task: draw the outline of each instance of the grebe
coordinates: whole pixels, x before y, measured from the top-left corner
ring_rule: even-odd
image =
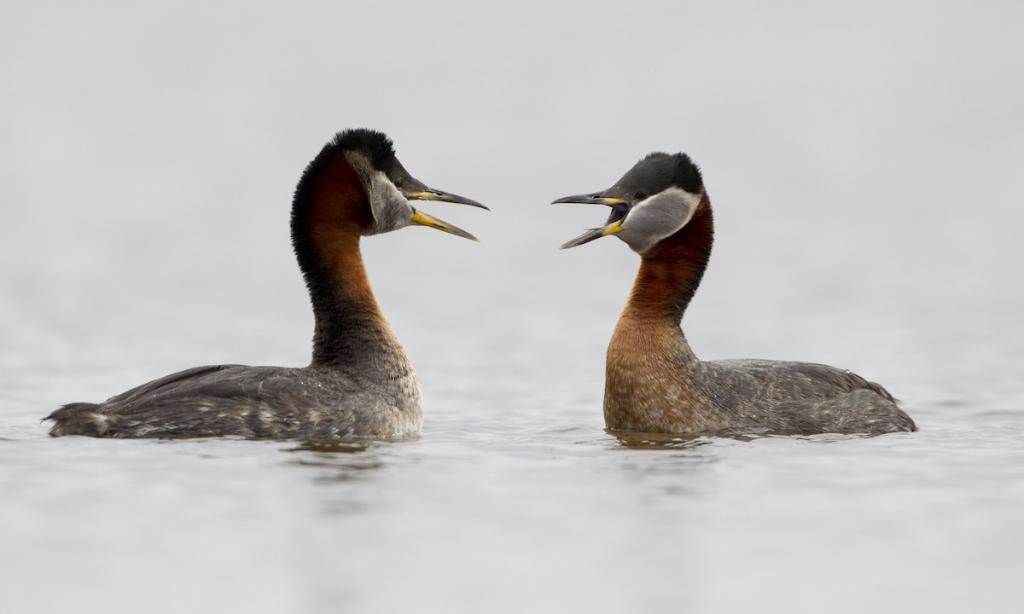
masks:
[[[709,259],[713,240],[713,213],[699,168],[684,154],[652,153],[640,161],[612,187],[602,192],[560,198],[553,203],[601,204],[613,208],[606,225],[589,231],[563,245],[562,249],[577,246],[605,236],[617,236],[642,257],[640,269],[607,351],[604,413],[607,430],[680,434],[746,432],[781,434],[854,433],[874,434],[917,430],[914,423],[884,388],[850,372],[821,364],[756,360],[702,361],[693,353],[681,329],[681,319],[700,282]]]
[[[315,320],[311,365],[301,368],[224,365],[196,367],[158,379],[99,403],[71,403],[50,414],[52,436],[75,435],[124,438],[182,438],[232,436],[254,439],[325,439],[348,438],[397,439],[418,435],[421,427],[420,391],[413,367],[374,298],[360,254],[360,238],[413,225],[427,226],[476,241],[471,234],[414,208],[409,200],[433,200],[487,208],[473,200],[429,188],[410,175],[396,158],[391,141],[381,132],[361,129],[338,133],[306,168],[295,190],[291,216],[291,234],[293,247],[311,299]]]

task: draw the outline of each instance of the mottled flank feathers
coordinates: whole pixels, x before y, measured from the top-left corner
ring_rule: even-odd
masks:
[[[822,364],[756,360],[727,360],[701,363],[694,371],[719,391],[716,401],[729,418],[729,428],[760,428],[770,432],[782,434],[850,433],[880,433],[917,430],[915,424],[898,406],[891,394],[881,386],[851,372]]]
[[[72,403],[57,410],[46,418],[55,422],[50,432],[52,436],[73,435],[120,438],[181,438],[235,436],[253,439],[330,439],[360,437],[379,439],[397,439],[416,435],[420,430],[419,390],[410,368],[392,378],[368,378],[358,373],[332,368],[292,368],[219,365],[193,368],[155,380],[100,403]]]
[[[604,408],[606,425],[610,430],[661,433],[767,433],[785,435],[805,435],[822,433],[873,434],[916,430],[915,424],[883,387],[848,371],[821,364],[758,360],[701,361],[692,353],[679,327],[669,321],[649,322],[620,322],[609,350]]]

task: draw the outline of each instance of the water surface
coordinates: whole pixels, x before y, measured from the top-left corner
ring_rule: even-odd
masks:
[[[19,611],[227,610],[274,611],[646,611],[676,604],[711,611],[736,611],[774,602],[799,611],[1011,611],[1024,558],[1024,416],[1020,381],[979,383],[965,394],[965,382],[908,368],[887,377],[922,431],[869,438],[833,436],[733,439],[617,438],[602,431],[599,377],[590,379],[543,358],[526,358],[508,355],[455,356],[422,370],[426,403],[424,434],[417,442],[326,445],[299,442],[193,441],[118,441],[47,437],[37,419],[57,401],[101,396],[140,379],[148,368],[104,364],[85,368],[8,366],[5,373],[0,441],[0,530],[5,600]],[[577,359],[599,367],[599,356]]]

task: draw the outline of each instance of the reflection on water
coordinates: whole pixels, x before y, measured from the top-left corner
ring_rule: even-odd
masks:
[[[710,437],[699,435],[689,435],[654,433],[616,431],[608,431],[608,433],[614,437],[621,446],[633,449],[680,449],[693,448],[711,443],[714,440]]]
[[[807,435],[776,435],[766,430],[758,433],[747,430],[742,432],[728,431],[697,435],[612,431],[608,431],[622,447],[636,449],[684,449],[718,443],[725,439],[741,442],[749,442],[775,438],[792,441],[797,440],[825,443],[839,442],[874,437],[866,434],[837,434],[831,433]],[[1001,412],[985,412],[986,415],[999,415]],[[1010,412],[1018,417],[1020,412]]]
[[[777,437],[767,431],[757,432],[746,430],[742,432],[730,431],[696,434],[675,434],[614,431],[608,430],[609,434],[615,437],[619,444],[627,448],[640,449],[679,449],[692,448],[710,444],[723,439],[730,439],[741,442],[748,442],[763,438]],[[822,441],[836,441],[860,436],[836,435],[827,435],[803,436],[786,436],[786,438],[798,438]]]
[[[281,451],[288,452],[312,452],[326,454],[354,454],[364,452],[377,442],[359,441],[315,440],[302,440],[294,447],[285,448]]]
[[[286,462],[294,466],[319,469],[313,478],[314,482],[328,484],[355,481],[367,477],[368,473],[379,469],[385,466],[380,454],[376,453],[381,447],[389,444],[384,442],[311,440],[304,440],[291,447],[284,447],[280,451],[295,456]],[[347,512],[358,511],[362,509],[353,502],[347,502],[339,507],[337,503],[333,504],[333,512]]]

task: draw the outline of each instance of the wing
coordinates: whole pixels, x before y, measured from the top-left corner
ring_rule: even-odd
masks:
[[[759,416],[758,423],[777,432],[789,434],[834,432],[847,433],[875,433],[916,429],[912,420],[900,409],[890,393],[881,386],[851,372],[821,364],[751,360],[730,360],[706,363],[714,375],[720,403],[733,410]]]
[[[148,382],[108,399],[103,404],[124,403],[167,388],[193,380],[212,373],[216,373],[226,369],[235,369],[244,366],[240,365],[211,365],[189,368]]]
[[[250,438],[292,437],[303,428],[309,428],[310,396],[317,389],[305,382],[300,370],[274,367],[254,367],[239,365],[217,365],[185,370],[148,383],[116,396],[98,405],[81,405],[55,417],[55,431],[60,434],[80,434],[111,437],[148,437],[171,438],[233,435]],[[344,429],[336,420],[330,426]]]
[[[725,360],[704,363],[719,374],[744,379],[764,398],[783,400],[800,399],[825,399],[857,390],[868,390],[889,401],[896,402],[891,394],[880,385],[849,371],[817,363],[757,360]]]

